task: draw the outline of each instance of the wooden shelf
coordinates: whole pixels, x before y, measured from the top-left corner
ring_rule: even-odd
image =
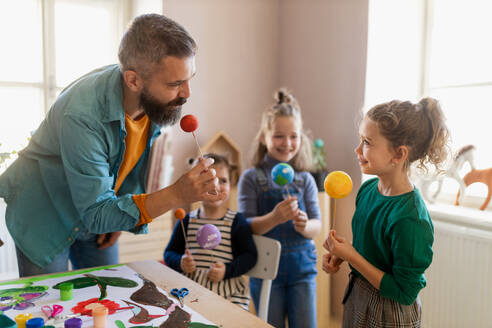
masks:
[[[233,173],[233,176],[231,176],[231,180],[233,184],[237,183],[239,177],[242,171],[241,162],[242,164],[242,157],[241,152],[239,147],[224,131],[220,131],[208,141],[206,145],[202,149],[203,153],[215,153],[223,156],[227,158],[231,165],[236,168]]]

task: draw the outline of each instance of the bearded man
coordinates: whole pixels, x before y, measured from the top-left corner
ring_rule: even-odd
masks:
[[[181,107],[190,96],[190,81],[195,73],[195,41],[182,26],[162,15],[148,14],[137,17],[123,36],[119,49],[119,64],[106,66],[91,72],[75,81],[63,90],[24,150],[19,153],[19,157],[0,177],[0,195],[7,203],[6,223],[15,242],[20,276],[25,276],[66,271],[70,260],[74,269],[118,263],[118,251],[117,240],[122,230],[138,233],[147,233],[147,223],[171,209],[202,200],[210,201],[223,199],[225,195],[216,193],[217,180],[214,169],[206,169],[214,162],[209,159],[202,161],[167,188],[148,194],[144,193],[151,146],[163,126],[175,124],[181,117]]]

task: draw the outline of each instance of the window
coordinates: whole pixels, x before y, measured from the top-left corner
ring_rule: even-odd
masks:
[[[489,17],[492,10],[492,2],[484,0],[374,0],[370,2],[366,95],[366,108],[391,99],[402,99],[416,101],[425,96],[430,96],[438,99],[446,115],[452,138],[452,150],[455,151],[464,145],[472,144],[476,146],[475,163],[477,168],[492,168],[492,153],[489,149],[492,138],[492,43],[488,41],[492,30],[492,22]],[[486,194],[486,186],[479,184],[467,188],[467,195],[479,196],[483,198]],[[458,184],[450,179],[445,179],[443,189],[445,193],[456,195]],[[462,171],[463,176],[470,168],[467,164]]]
[[[0,97],[1,101],[0,138],[0,152],[17,150],[26,146],[31,132],[37,128],[56,97],[63,88],[77,78],[94,69],[107,64],[117,63],[117,51],[120,38],[129,19],[127,12],[128,1],[114,0],[25,0],[21,1],[0,1],[0,41],[2,45],[0,60],[3,64],[0,73]]]

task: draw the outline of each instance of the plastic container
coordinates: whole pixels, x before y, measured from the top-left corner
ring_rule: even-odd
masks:
[[[71,319],[67,319],[64,323],[64,327],[67,328],[81,328],[82,324],[82,320],[79,318],[69,318]]]
[[[73,296],[73,293],[72,293],[74,285],[71,283],[65,282],[67,283],[64,283],[60,284],[59,289],[60,287],[60,298],[63,302],[64,301],[72,300]]]
[[[34,318],[30,319],[26,322],[26,328],[40,328],[44,326],[44,319],[39,317]]]
[[[32,314],[28,313],[21,313],[23,314],[18,314],[14,319],[17,324],[17,327],[20,328],[26,328],[26,322],[30,319],[32,318]]]
[[[104,306],[99,306],[101,307],[97,307],[92,310],[92,315],[94,322],[94,328],[105,328],[107,323],[108,309]]]
[[[0,314],[0,327],[5,328],[16,328],[17,326],[16,322],[15,321],[11,319],[7,316],[3,314]]]

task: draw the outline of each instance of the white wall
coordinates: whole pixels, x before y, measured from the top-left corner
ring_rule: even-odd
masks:
[[[282,0],[280,8],[280,83],[290,88],[296,96],[302,107],[305,127],[311,130],[313,137],[324,139],[327,156],[327,163],[329,170],[344,170],[353,178],[354,189],[348,197],[336,201],[335,229],[342,235],[351,239],[351,220],[355,206],[355,196],[360,184],[360,170],[353,151],[358,141],[358,123],[364,99],[367,41],[368,0]],[[341,271],[332,277],[332,310],[336,316],[340,317],[342,312],[341,300],[348,280],[348,266],[344,264]],[[322,312],[327,309],[317,309]]]
[[[358,142],[357,124],[360,117],[359,112],[363,107],[367,43],[368,0],[169,0],[163,0],[163,12],[186,27],[197,41],[199,48],[197,59],[197,75],[192,84],[193,93],[189,103],[184,106],[185,112],[195,114],[199,120],[198,139],[202,145],[219,130],[225,130],[240,146],[244,155],[249,151],[252,140],[257,131],[262,111],[273,101],[272,92],[281,85],[290,88],[301,104],[306,127],[312,131],[313,137],[325,139],[328,166],[330,170],[339,169],[348,172],[354,180],[354,191],[347,198],[337,201],[336,228],[344,236],[351,238],[350,223],[354,208],[355,194],[360,184],[360,173],[353,150]],[[186,170],[183,164],[185,158],[196,154],[193,138],[180,131],[178,127],[172,127],[173,141],[171,151],[175,157],[176,177]],[[332,280],[332,310],[339,318],[342,312],[341,299],[347,280],[348,269],[346,265]]]
[[[131,2],[131,11],[132,17],[135,17],[141,14],[148,13],[162,13],[162,8],[163,4],[161,0],[134,0],[132,1]]]
[[[200,144],[203,145],[220,130],[225,130],[243,151],[243,162],[247,160],[245,152],[249,151],[252,140],[258,129],[262,110],[273,101],[271,97],[273,89],[277,87],[279,74],[278,65],[278,21],[279,9],[278,0],[186,0],[164,0],[163,9],[164,14],[182,24],[192,35],[198,43],[198,51],[196,59],[197,71],[196,77],[192,81],[192,95],[189,101],[183,108],[185,114],[191,113],[197,116],[200,125],[196,133]],[[181,131],[177,125],[171,128],[172,140],[171,151],[174,156],[175,178],[180,176],[188,168],[184,165],[185,159],[198,154],[192,136]]]

